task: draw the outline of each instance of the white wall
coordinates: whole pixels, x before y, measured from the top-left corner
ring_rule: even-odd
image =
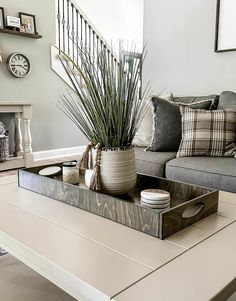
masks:
[[[17,15],[19,11],[34,14],[36,15],[37,29],[39,33],[43,35],[42,39],[37,40],[14,36],[0,33],[0,46],[2,50],[5,61],[7,56],[13,52],[21,52],[27,56],[30,60],[32,65],[32,72],[24,79],[18,79],[11,77],[6,68],[5,63],[0,64],[0,101],[22,100],[33,102],[33,118],[32,125],[33,147],[34,151],[51,149],[82,145],[86,142],[82,135],[73,124],[57,107],[57,100],[60,94],[64,93],[67,87],[64,83],[50,68],[50,56],[49,47],[50,43],[55,43],[55,13],[54,0],[42,0],[38,1],[26,0],[17,1],[13,0],[0,0],[0,6],[4,6],[6,15]]]
[[[97,1],[91,0],[76,0],[78,5],[92,22],[98,30],[107,41],[112,41],[112,44],[118,45],[120,39],[127,41],[134,42],[142,50],[143,42],[143,5],[144,0],[101,0]]]
[[[236,91],[236,52],[220,53],[214,53],[215,25],[216,0],[180,0],[176,1],[170,0],[146,0],[144,10],[144,42],[147,46],[148,54],[144,70],[144,78],[146,81],[150,80],[153,89],[161,88],[179,95],[201,95],[213,93],[219,93],[223,90],[231,90]]]

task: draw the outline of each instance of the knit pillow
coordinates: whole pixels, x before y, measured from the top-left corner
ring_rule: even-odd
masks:
[[[181,107],[182,121],[182,138],[177,156],[178,157],[200,156],[233,157],[236,153],[235,137],[236,123],[236,110],[232,109],[210,111],[200,110],[196,110],[186,107]]]
[[[151,103],[140,125],[140,127],[134,139],[133,144],[136,146],[148,146],[150,143],[152,138],[153,118],[153,107]],[[171,101],[173,97],[172,93],[168,93],[158,96],[161,97],[163,99]]]

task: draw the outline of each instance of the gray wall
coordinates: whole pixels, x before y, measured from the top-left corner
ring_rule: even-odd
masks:
[[[11,77],[6,68],[5,63],[0,64],[0,101],[13,101],[20,100],[33,102],[33,116],[32,125],[33,147],[34,151],[84,145],[86,141],[77,129],[57,107],[57,100],[59,95],[65,92],[67,87],[64,83],[50,68],[50,56],[49,47],[50,43],[55,43],[55,9],[54,0],[37,0],[39,1],[25,0],[18,1],[12,0],[0,0],[0,6],[5,7],[5,15],[17,15],[19,11],[36,15],[37,29],[39,33],[43,35],[43,39],[36,40],[3,34],[0,33],[0,45],[5,61],[9,54],[16,52],[20,52],[26,55],[30,59],[32,66],[32,73],[24,79],[16,79]]]
[[[144,2],[144,43],[146,44],[148,53],[144,69],[144,77],[145,81],[150,81],[153,89],[165,89],[179,95],[201,95],[213,93],[219,93],[223,90],[231,90],[236,91],[236,52],[214,54],[215,22],[216,0],[148,0]]]

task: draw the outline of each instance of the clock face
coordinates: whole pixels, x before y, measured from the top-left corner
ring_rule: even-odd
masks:
[[[27,57],[19,53],[14,53],[10,55],[7,60],[7,67],[11,75],[12,75],[18,78],[22,78],[26,76],[30,71],[30,63]]]

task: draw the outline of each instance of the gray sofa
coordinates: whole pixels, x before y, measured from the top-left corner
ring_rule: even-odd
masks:
[[[137,172],[155,176],[164,177],[168,179],[180,181],[210,188],[214,188],[222,190],[236,193],[236,158],[202,157],[188,157],[176,158],[176,152],[153,152],[145,151],[145,147],[136,147],[135,150]]]
[[[136,147],[135,151],[136,153],[136,162],[137,172],[161,177],[165,177],[168,179],[175,180],[207,187],[236,193],[236,158],[216,157],[186,157],[176,158],[176,152],[157,152],[145,151],[145,147]],[[229,91],[225,91],[221,93],[218,106],[215,108],[224,109],[231,108],[236,109],[236,93]],[[184,100],[188,102],[198,98],[189,97],[191,98],[185,97]],[[183,98],[180,99],[183,103]]]

